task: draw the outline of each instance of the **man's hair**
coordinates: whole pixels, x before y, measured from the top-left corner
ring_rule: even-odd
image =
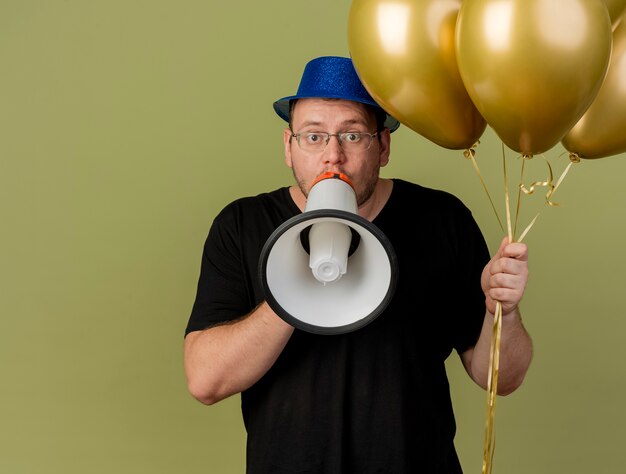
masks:
[[[382,108],[373,106],[368,104],[362,104],[369,110],[374,114],[376,121],[377,126],[376,127],[378,132],[382,131],[385,127],[385,122],[387,118],[387,114]],[[289,101],[289,128],[293,131],[291,118],[292,119],[294,109],[298,99],[293,99]],[[340,100],[338,99],[327,99],[330,100]]]

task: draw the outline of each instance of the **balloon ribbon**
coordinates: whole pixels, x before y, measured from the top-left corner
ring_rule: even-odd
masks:
[[[482,474],[491,474],[493,466],[493,459],[495,451],[495,409],[497,394],[502,324],[502,304],[497,300],[492,329],[487,387],[486,421],[484,442]],[[511,222],[510,203],[508,189],[508,182],[504,149],[502,144],[503,168],[504,184],[507,224],[509,242],[513,242],[514,237]]]
[[[497,387],[499,368],[499,362],[502,322],[502,305],[497,301],[492,330],[490,353],[490,358],[487,388],[487,404],[485,434],[484,445],[482,474],[492,474],[493,458],[495,451],[495,409],[497,394]]]
[[[502,303],[497,300],[492,329],[487,386],[487,396],[485,430],[483,457],[482,474],[492,474],[495,447],[495,409],[497,394],[502,324]],[[575,154],[569,154],[570,162],[555,184],[550,163],[546,160],[549,172],[548,180],[533,182],[528,189],[523,185],[525,160],[532,159],[532,155],[522,155],[522,163],[517,205],[514,227],[512,227],[505,152],[503,143],[502,149],[504,184],[508,236],[511,243],[516,241],[515,237],[520,209],[521,193],[528,195],[533,194],[537,186],[547,187],[546,203],[551,206],[558,206],[551,199],[574,163],[578,163],[581,159]],[[471,161],[488,197],[501,229],[504,231],[502,223],[479,168],[475,158],[474,148],[478,145],[478,141],[474,146],[464,151],[464,156]],[[534,225],[539,216],[539,212],[521,234],[517,242],[521,242]]]
[[[475,147],[480,143],[478,142],[472,146],[474,147],[468,149],[464,151],[464,157],[470,160],[478,176],[490,202],[492,208],[500,226],[501,229],[504,233],[504,229],[501,221],[484,179],[481,173],[475,158]]]

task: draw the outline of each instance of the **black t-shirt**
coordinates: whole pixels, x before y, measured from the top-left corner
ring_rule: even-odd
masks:
[[[453,444],[455,425],[444,362],[453,349],[461,353],[476,343],[485,313],[484,296],[480,287],[480,274],[489,257],[485,242],[468,209],[454,196],[395,179],[391,198],[373,222],[390,240],[398,258],[399,271],[397,289],[388,307],[374,322],[354,332],[338,335],[318,335],[296,330],[274,365],[256,384],[242,393],[242,411],[248,435],[247,466],[248,473],[394,473],[461,473],[461,469]],[[205,245],[197,295],[186,333],[246,315],[264,299],[258,274],[258,257],[267,238],[281,223],[299,213],[286,187],[276,191],[235,201],[225,208],[215,219]]]

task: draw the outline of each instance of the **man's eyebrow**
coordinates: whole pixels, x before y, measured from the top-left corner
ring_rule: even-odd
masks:
[[[349,119],[344,121],[340,123],[340,128],[344,128],[351,125],[367,125],[366,120],[356,119]],[[322,122],[315,120],[307,120],[300,125],[301,128],[312,126],[321,126]]]
[[[317,126],[321,125],[321,122],[313,120],[308,120],[301,124],[301,127],[316,126]]]

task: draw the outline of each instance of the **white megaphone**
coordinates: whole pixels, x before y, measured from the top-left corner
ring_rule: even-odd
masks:
[[[394,293],[397,275],[397,260],[391,244],[387,238],[375,225],[358,215],[356,197],[348,178],[344,174],[329,172],[318,177],[311,188],[304,212],[288,220],[275,230],[265,243],[260,256],[259,271],[262,285],[268,304],[281,318],[298,329],[320,334],[339,334],[359,329],[372,321],[384,310]]]

